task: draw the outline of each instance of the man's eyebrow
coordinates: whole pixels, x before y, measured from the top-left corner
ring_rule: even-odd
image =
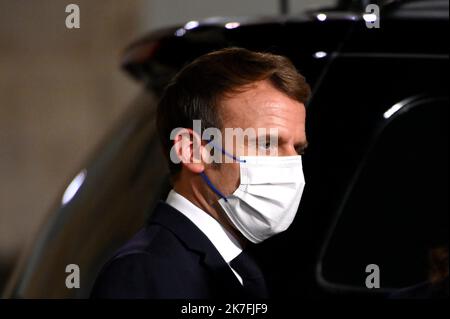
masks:
[[[251,140],[259,140],[263,138],[267,141],[278,140],[281,138],[281,137],[276,134],[273,134],[267,133],[265,134],[261,134],[253,136],[252,136]]]

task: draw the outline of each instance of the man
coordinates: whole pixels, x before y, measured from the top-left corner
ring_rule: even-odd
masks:
[[[261,269],[244,248],[249,242],[258,243],[288,227],[296,214],[304,186],[301,156],[307,145],[305,133],[305,103],[310,93],[310,87],[288,59],[281,56],[238,48],[228,48],[202,56],[183,68],[168,85],[158,105],[157,125],[164,152],[168,160],[173,188],[165,201],[158,204],[147,226],[117,252],[101,271],[93,288],[92,298],[269,298],[269,293]],[[201,121],[201,127],[217,129],[205,138],[205,131],[195,129],[194,121]],[[246,134],[229,136],[230,128]]]

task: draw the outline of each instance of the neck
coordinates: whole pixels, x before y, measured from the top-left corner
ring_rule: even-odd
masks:
[[[221,224],[244,248],[247,243],[247,239],[233,226],[231,222],[223,211],[221,207],[218,202],[217,195],[211,192],[211,198],[208,200],[196,186],[196,184],[193,177],[190,183],[187,184],[179,182],[175,182],[173,188],[177,193],[181,195],[187,199],[192,203],[198,207],[211,216]]]

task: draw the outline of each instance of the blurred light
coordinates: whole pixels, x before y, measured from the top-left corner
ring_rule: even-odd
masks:
[[[323,51],[317,51],[319,52],[315,52],[313,56],[315,58],[319,59],[323,58],[327,56],[327,53]]]
[[[240,23],[238,22],[228,22],[230,23],[226,23],[225,26],[226,29],[232,29],[236,28],[240,26]]]
[[[323,13],[319,13],[318,15],[317,13],[317,19],[320,21],[325,21],[327,17],[327,15]]]
[[[389,118],[397,112],[404,106],[407,104],[403,102],[398,102],[400,103],[397,103],[387,110],[383,115],[384,118],[387,119]]]
[[[370,14],[363,14],[363,19],[367,22],[375,22],[377,19],[377,15],[372,13]]]
[[[185,28],[181,28],[177,30],[176,29],[175,36],[180,37],[181,37],[186,34],[186,30]]]
[[[84,169],[73,179],[66,189],[63,195],[62,200],[62,205],[64,205],[68,203],[75,195],[85,180],[87,171]]]
[[[197,21],[190,21],[185,24],[184,29],[189,30],[193,29],[199,26],[199,22]]]

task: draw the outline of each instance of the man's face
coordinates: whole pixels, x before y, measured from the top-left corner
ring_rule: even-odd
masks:
[[[244,91],[227,97],[223,100],[220,110],[222,121],[222,136],[225,136],[225,128],[233,128],[252,129],[256,132],[265,130],[265,143],[260,143],[262,135],[256,134],[256,142],[245,139],[243,143],[233,146],[227,138],[224,147],[227,152],[233,154],[237,157],[248,155],[268,155],[276,152],[278,156],[289,156],[301,154],[307,145],[305,130],[305,109],[304,104],[290,98],[272,86],[269,81],[261,81],[253,84]],[[240,184],[240,170],[239,163],[222,163],[213,168],[208,170],[208,175],[212,182],[227,196],[232,194]],[[274,136],[268,137],[271,129],[276,129],[279,136],[275,136],[277,143],[273,143]],[[211,194],[211,199],[217,195]],[[276,144],[276,150],[272,149]],[[255,144],[257,149],[255,153]]]

